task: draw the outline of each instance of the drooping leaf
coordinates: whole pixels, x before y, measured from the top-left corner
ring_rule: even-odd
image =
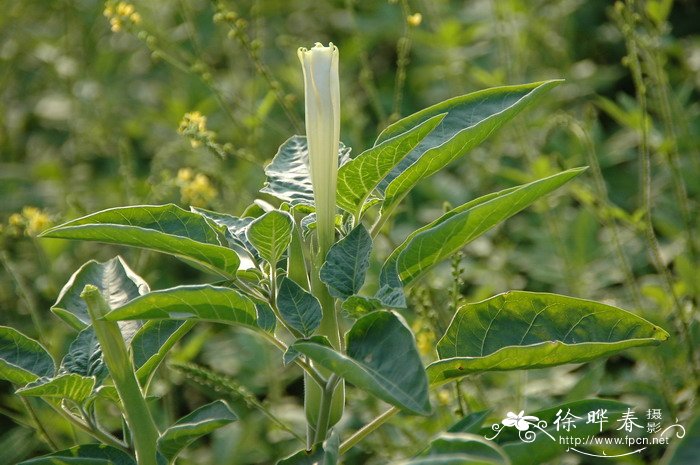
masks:
[[[125,305],[113,310],[106,316],[107,320],[115,321],[126,320],[189,319],[247,326],[257,329],[257,317],[254,303],[248,298],[237,291],[229,288],[207,285],[186,285],[152,292],[131,301]]]
[[[201,215],[181,209],[175,205],[169,204],[160,206],[139,206],[114,208],[95,213],[63,224],[45,231],[42,236],[46,237],[94,241],[145,248],[167,253],[196,264],[212,272],[228,277],[234,276],[239,266],[240,260],[236,252],[228,247],[223,228]]]
[[[79,404],[86,400],[92,392],[95,386],[95,378],[83,376],[75,373],[67,373],[51,378],[40,378],[33,382],[17,390],[16,394],[29,397],[36,397],[60,399],[69,399]]]
[[[248,216],[240,217],[196,207],[190,207],[191,211],[199,214],[212,221],[216,224],[225,228],[225,234],[230,247],[239,250],[243,251],[251,258],[241,257],[241,263],[240,268],[247,269],[254,265],[250,258],[258,262],[260,258],[254,247],[248,241],[246,237],[246,231],[248,226],[255,218]]]
[[[489,409],[471,413],[467,415],[448,428],[446,432],[455,433],[478,433],[484,421],[492,411]]]
[[[161,436],[158,441],[158,449],[170,462],[189,444],[198,438],[214,431],[237,420],[236,416],[230,409],[226,403],[219,400],[201,407],[180,419],[167,429]]]
[[[591,301],[552,294],[517,291],[511,291],[477,303],[464,305],[456,313],[445,334],[438,343],[437,347],[440,359],[429,366],[427,371],[432,384],[439,384],[478,372],[540,368],[570,363],[580,363],[612,354],[631,347],[655,345],[667,338],[669,333],[640,317],[615,307]]]
[[[268,179],[261,191],[293,205],[314,205],[313,192],[309,168],[309,157],[306,136],[295,135],[291,137],[281,145],[277,153],[270,164],[265,167],[265,173]],[[351,149],[340,143],[339,150],[339,166],[348,161]]]
[[[392,282],[393,265],[403,285],[407,285],[422,274],[472,241],[499,223],[512,216],[583,172],[586,168],[575,168],[523,185],[481,197],[455,208],[431,223],[415,231],[398,247],[394,250],[384,265],[380,278],[380,286],[392,288],[396,286]]]
[[[404,157],[442,121],[446,114],[440,114],[431,117],[412,128],[383,141],[365,151],[341,167],[338,172],[337,187],[337,202],[338,206],[357,216],[360,212],[367,198],[378,185]]]
[[[28,337],[11,327],[0,326],[0,379],[5,380],[17,385],[23,385],[34,381],[38,378],[52,376],[55,371],[55,364],[52,358],[43,346],[38,342]]]
[[[497,465],[510,465],[510,459],[506,454],[496,443],[489,441],[482,436],[468,433],[443,433],[431,442],[427,455],[437,457],[445,455],[464,455],[476,460]]]
[[[424,415],[430,414],[431,409],[428,397],[427,382],[424,369],[415,346],[413,335],[401,318],[393,312],[378,310],[358,319],[347,334],[347,355],[342,354],[326,346],[308,341],[297,341],[291,346],[318,364],[344,378],[349,382],[389,403],[409,412]]]
[[[135,335],[132,340],[130,346],[137,378],[143,386],[148,379],[161,363],[167,353],[184,335],[188,333],[195,323],[194,321],[169,320],[159,320],[147,321]]]
[[[358,292],[364,283],[367,270],[369,266],[369,260],[372,247],[372,239],[363,225],[359,224],[346,236],[332,246],[326,255],[326,259],[320,270],[320,279],[327,285],[329,293],[334,297],[342,299],[352,296]]]
[[[100,444],[87,444],[78,446],[65,450],[52,453],[48,455],[24,461],[17,465],[136,465],[135,460],[128,454],[114,447]]]
[[[74,373],[83,376],[88,377],[92,376],[96,378],[96,384],[99,386],[109,373],[102,357],[102,351],[93,328],[90,326],[80,332],[70,345],[69,350],[62,360],[59,373]]]
[[[529,465],[533,463],[546,463],[565,452],[572,445],[558,439],[562,437],[570,442],[574,438],[585,438],[598,434],[602,431],[620,427],[618,421],[629,406],[620,402],[602,399],[587,399],[568,403],[533,412],[527,412],[527,416],[533,416],[539,419],[541,429],[534,426],[529,427],[534,434],[532,442],[522,441],[522,433],[515,428],[506,428],[494,439],[502,448],[510,458],[513,465]],[[588,421],[587,413],[597,411],[605,411],[606,422],[602,424]],[[570,417],[571,425],[568,430],[555,423],[558,412],[561,419],[569,413],[574,416]],[[492,438],[495,433],[491,430],[488,436]]]
[[[532,105],[545,93],[562,81],[546,81],[522,85],[497,87],[450,99],[427,108],[405,118],[386,128],[380,135],[375,145],[405,131],[438,114],[447,113],[441,123],[410,152],[379,185],[385,194],[384,209],[393,205],[421,180],[435,173],[479,144],[504,124],[524,109]]]
[[[354,295],[348,298],[341,304],[341,308],[349,317],[357,319],[371,312],[382,308],[381,300],[374,298]]]
[[[278,210],[273,210],[252,221],[246,230],[246,237],[259,253],[271,266],[275,266],[286,251],[291,242],[294,225],[294,221],[292,217],[289,213]]]
[[[84,301],[80,296],[85,286],[89,284],[96,286],[107,301],[111,308],[116,308],[139,296],[149,292],[149,285],[128,266],[121,257],[118,256],[105,262],[89,261],[82,266],[73,274],[61,291],[57,300],[51,308],[54,313],[76,329],[81,330],[91,324],[86,305]]]
[[[280,282],[277,297],[277,304],[280,313],[287,323],[306,337],[310,336],[319,325],[322,317],[322,311],[321,306],[317,298],[313,295],[306,291],[294,281],[284,276]]]

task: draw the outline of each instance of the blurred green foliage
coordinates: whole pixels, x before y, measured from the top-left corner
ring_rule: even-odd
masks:
[[[4,0],[0,20],[0,324],[17,327],[46,345],[54,355],[63,353],[73,331],[47,311],[68,276],[90,257],[103,261],[121,253],[154,289],[203,278],[175,260],[149,253],[91,244],[34,238],[47,225],[117,205],[175,203],[240,213],[254,198],[263,181],[262,168],[289,135],[303,131],[303,88],[295,48],[332,40],[341,50],[342,140],[359,154],[389,122],[445,98],[497,85],[557,78],[567,79],[544,104],[522,116],[460,162],[418,187],[377,246],[388,253],[409,231],[438,217],[447,204],[458,204],[482,194],[584,164],[592,167],[579,181],[472,244],[413,289],[409,316],[427,361],[459,301],[476,301],[508,289],[547,291],[612,302],[674,332],[672,340],[654,350],[632,350],[603,362],[522,373],[488,374],[443,388],[433,400],[438,411],[430,420],[399,417],[349,454],[347,462],[379,464],[416,454],[430,437],[469,412],[491,407],[495,412],[534,410],[560,401],[596,396],[620,399],[641,409],[660,408],[690,425],[698,390],[688,350],[700,342],[697,307],[700,290],[698,242],[700,183],[700,6],[690,0],[646,0],[617,9],[605,0],[405,0],[375,1],[243,0],[239,1],[173,0],[133,1],[134,12],[95,0]],[[153,386],[163,424],[212,398],[228,398],[242,419],[194,448],[178,463],[267,464],[299,448],[298,440],[270,419],[276,416],[299,428],[302,423],[300,371],[282,367],[275,353],[245,332],[203,325],[182,343]],[[49,451],[45,438],[30,431],[38,418],[58,446],[88,440],[39,403],[21,404],[7,384],[0,385],[0,463],[10,463]],[[377,401],[351,389],[344,427],[358,428],[384,409]],[[665,449],[654,447],[619,464],[657,463]],[[209,368],[221,379],[188,368],[190,361]],[[645,145],[650,157],[650,179],[643,178]],[[595,463],[570,454],[559,463]]]

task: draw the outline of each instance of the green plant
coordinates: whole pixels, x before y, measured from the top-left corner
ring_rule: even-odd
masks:
[[[664,330],[633,314],[609,305],[560,295],[514,291],[460,306],[437,346],[438,360],[424,368],[412,332],[399,311],[407,307],[406,290],[417,284],[427,271],[459,252],[467,244],[582,173],[584,168],[572,169],[481,197],[456,207],[412,233],[385,258],[377,279],[366,283],[375,241],[412,187],[464,155],[515,116],[545,96],[559,81],[497,87],[447,100],[395,122],[382,131],[373,146],[353,158],[339,139],[340,103],[336,48],[319,46],[300,52],[306,86],[306,135],[288,138],[266,170],[267,183],[261,191],[276,200],[254,202],[240,217],[193,207],[189,212],[174,205],[118,207],[89,215],[46,230],[42,237],[87,240],[139,247],[173,255],[217,277],[209,284],[185,285],[154,291],[119,257],[103,263],[89,261],[68,281],[51,310],[80,332],[58,367],[41,345],[9,327],[1,328],[0,375],[18,386],[16,393],[24,398],[39,397],[77,427],[89,432],[103,445],[83,445],[23,463],[101,463],[152,465],[172,462],[191,441],[237,419],[222,400],[201,407],[160,432],[149,409],[147,396],[153,374],[168,352],[199,320],[245,327],[280,349],[283,364],[297,364],[304,372],[308,446],[279,464],[338,463],[340,457],[396,413],[430,415],[429,390],[479,372],[540,368],[588,361],[632,347],[658,344],[669,336]],[[521,444],[500,446],[471,435],[482,423],[474,419],[433,441],[426,453],[410,463],[520,463],[534,451]],[[342,441],[336,425],[342,415],[346,382],[391,405],[390,409]],[[111,402],[125,419],[121,439],[102,426],[96,403]],[[619,416],[622,403],[587,399],[567,406],[604,407]],[[561,448],[537,446],[539,461],[555,456]]]

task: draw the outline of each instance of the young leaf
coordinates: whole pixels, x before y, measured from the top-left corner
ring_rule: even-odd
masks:
[[[234,277],[241,261],[235,251],[229,248],[222,228],[199,214],[183,210],[173,204],[159,206],[144,206],[122,207],[105,210],[68,222],[45,231],[41,236],[45,237],[86,240],[139,247],[163,252],[197,264],[212,272],[228,277]]]
[[[86,285],[91,284],[97,287],[107,300],[111,308],[116,308],[139,296],[149,292],[149,285],[128,266],[121,257],[118,256],[105,262],[89,261],[82,266],[73,274],[61,291],[57,300],[51,308],[54,313],[76,329],[82,330],[91,324],[85,302],[80,298],[80,294]]]
[[[95,377],[97,386],[101,384],[108,374],[108,371],[103,359],[101,349],[93,328],[89,327],[80,332],[70,345],[68,352],[63,358],[59,372],[62,373],[73,373],[87,377]]]
[[[409,153],[391,172],[379,186],[384,189],[385,199],[383,209],[390,208],[421,180],[435,173],[479,144],[521,111],[535,103],[542,95],[562,81],[546,81],[523,85],[498,87],[450,99],[420,111],[391,125],[380,134],[377,143],[384,141],[438,114],[448,113],[442,122]]]
[[[88,377],[73,373],[68,374],[62,374],[52,378],[40,378],[33,382],[15,391],[15,393],[22,396],[33,397],[53,398],[61,400],[64,399],[69,399],[79,404],[86,400],[92,392],[95,386],[95,377]]]
[[[256,321],[257,317],[254,303],[249,299],[235,290],[229,288],[207,285],[189,285],[154,291],[133,300],[107,314],[106,319],[112,321],[128,320],[181,319],[190,319],[248,326],[257,329]]]
[[[293,205],[301,205],[314,206],[313,191],[309,168],[309,156],[306,136],[295,135],[291,137],[281,145],[277,153],[270,164],[265,167],[265,173],[268,179],[260,192],[269,194],[284,202],[288,202]],[[351,149],[344,146],[341,141],[339,148],[339,166],[348,161]]]
[[[453,209],[431,223],[415,231],[387,258],[380,275],[380,294],[397,288],[397,280],[393,273],[394,269],[404,286],[487,231],[494,226],[512,216],[583,172],[586,168],[575,168],[526,184],[483,196]],[[383,296],[382,301],[389,305],[389,299]]]
[[[425,372],[415,345],[413,335],[401,318],[392,312],[377,310],[357,320],[347,335],[347,356],[321,344],[303,340],[295,342],[291,347],[349,382],[389,403],[409,412],[427,416],[431,411],[428,394]]]
[[[275,330],[276,326],[276,317],[273,311],[269,305],[265,303],[257,303],[256,301],[255,305],[257,316],[257,326],[264,331],[272,334]]]
[[[88,444],[78,446],[21,462],[19,465],[136,465],[135,460],[128,454],[114,447],[101,444]]]
[[[341,167],[338,172],[337,187],[337,205],[355,216],[359,214],[365,201],[383,178],[388,175],[394,166],[398,163],[444,119],[446,112],[429,118],[425,121],[368,149]]]
[[[195,321],[165,320],[152,320],[145,323],[135,335],[131,341],[130,346],[137,378],[140,384],[144,385],[148,379],[161,363],[167,353],[175,344],[179,340],[193,328]]]
[[[278,210],[273,210],[252,221],[246,231],[246,237],[259,253],[261,257],[274,267],[286,251],[291,242],[294,225],[294,221],[292,217],[289,213]]]
[[[306,337],[310,336],[319,325],[322,317],[322,311],[321,306],[316,297],[306,291],[294,281],[284,276],[280,283],[277,298],[277,305],[282,316],[287,323]]]
[[[158,449],[163,456],[170,462],[189,444],[196,439],[203,435],[208,434],[215,430],[231,423],[237,419],[236,415],[232,412],[226,403],[219,400],[201,407],[180,419],[167,429],[161,436],[158,441]]]
[[[42,377],[52,376],[55,371],[55,364],[52,358],[40,343],[28,337],[11,327],[0,326],[0,379],[5,380],[17,385],[24,385]]]
[[[553,294],[511,291],[477,303],[464,305],[457,312],[437,347],[440,359],[429,366],[427,370],[431,384],[441,384],[476,372],[540,368],[570,363],[580,363],[615,353],[630,347],[654,345],[668,338],[668,333],[640,317],[615,307],[591,301]]]
[[[341,304],[341,309],[351,318],[357,319],[371,312],[382,308],[382,304],[380,300],[375,298],[354,295],[348,298]]]
[[[357,293],[364,283],[366,272],[369,267],[369,259],[372,246],[372,239],[364,226],[361,224],[356,227],[345,237],[333,245],[328,252],[325,261],[320,270],[320,278],[328,287],[329,293],[334,297],[342,299],[349,297]]]

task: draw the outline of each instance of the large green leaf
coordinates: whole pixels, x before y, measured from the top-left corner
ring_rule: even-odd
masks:
[[[369,267],[369,260],[372,247],[372,241],[371,237],[363,225],[359,224],[345,237],[333,245],[327,253],[325,261],[320,270],[320,278],[328,287],[329,292],[333,297],[344,299],[356,294],[364,284],[366,272]]]
[[[534,202],[582,173],[586,168],[572,169],[526,184],[482,197],[462,205],[448,212],[436,220],[412,233],[391,255],[387,262],[396,261],[397,271],[404,286],[420,275],[499,223],[514,215]]]
[[[268,179],[261,191],[293,205],[314,205],[313,191],[309,168],[309,157],[306,136],[294,135],[283,143],[270,164],[265,167],[265,173]],[[342,165],[349,160],[350,148],[340,143],[339,150],[339,164]]]
[[[55,371],[55,364],[52,358],[43,346],[38,342],[28,337],[11,327],[0,326],[0,379],[9,381],[14,384],[21,385],[34,381],[38,378],[52,376]]]
[[[264,259],[274,268],[291,243],[294,221],[292,217],[289,213],[278,210],[272,210],[251,222],[246,231],[246,237]]]
[[[89,261],[82,266],[73,274],[61,291],[57,300],[51,308],[54,313],[76,329],[81,330],[91,324],[86,304],[80,296],[85,286],[89,284],[96,286],[107,301],[111,308],[116,308],[139,296],[149,292],[149,285],[128,266],[121,257],[118,256],[105,262]]]
[[[256,328],[256,310],[253,302],[235,290],[229,288],[207,285],[189,285],[154,291],[133,300],[121,307],[113,310],[107,314],[106,319],[114,321],[124,320],[179,319],[190,319],[231,324],[238,324]]]
[[[95,386],[95,378],[83,376],[75,373],[67,373],[51,378],[40,378],[33,382],[17,390],[16,394],[29,397],[37,397],[59,399],[69,399],[79,404],[86,400],[92,392]]]
[[[476,372],[540,368],[570,363],[580,363],[615,353],[630,347],[655,345],[667,338],[669,333],[640,317],[615,307],[591,301],[553,294],[511,291],[477,303],[464,305],[456,313],[445,334],[438,343],[437,347],[440,359],[429,366],[427,370],[431,384],[440,384]]]
[[[177,455],[189,444],[198,438],[215,430],[231,423],[237,419],[236,415],[232,412],[226,403],[219,400],[201,407],[181,418],[166,430],[161,436],[158,441],[158,450],[168,461],[172,462]]]
[[[366,199],[378,185],[404,157],[442,121],[447,113],[443,113],[429,118],[421,123],[377,144],[359,155],[341,167],[338,172],[337,187],[337,205],[356,216],[360,213]]]
[[[280,314],[289,325],[300,332],[305,337],[310,336],[319,325],[322,318],[322,311],[320,303],[315,296],[306,291],[294,281],[284,276],[280,282],[277,298],[277,304]]]
[[[195,322],[190,320],[186,321],[174,320],[152,320],[145,323],[134,336],[130,346],[137,377],[140,382],[143,386],[165,357],[167,353],[175,344],[179,340],[194,326]]]
[[[229,277],[235,276],[240,260],[235,251],[229,248],[224,233],[224,229],[202,215],[184,210],[174,205],[170,204],[159,206],[144,206],[122,207],[105,210],[68,222],[45,231],[42,236],[47,237],[95,241],[146,248],[170,254],[199,265],[212,272]]]
[[[100,345],[93,328],[90,326],[80,332],[71,344],[67,353],[62,360],[59,372],[64,373],[73,373],[87,377],[93,376],[96,380],[96,384],[99,386],[109,373],[103,359]]]
[[[565,452],[568,448],[572,447],[571,442],[560,441],[560,437],[569,441],[575,438],[585,439],[606,430],[619,427],[618,421],[629,406],[616,401],[601,399],[590,399],[576,401],[526,414],[535,417],[540,421],[531,421],[528,431],[522,432],[513,427],[503,427],[495,438],[496,430],[490,429],[485,437],[493,438],[502,448],[510,458],[513,465],[527,465],[545,463]],[[595,422],[588,422],[588,412],[604,411],[607,421],[602,425]],[[555,424],[558,413],[561,420],[569,414],[573,415],[568,418],[571,422],[568,431],[561,423]],[[529,441],[523,441],[524,437]]]
[[[521,111],[535,103],[542,95],[562,81],[546,81],[522,85],[497,87],[450,99],[427,108],[405,118],[386,128],[379,136],[377,144],[396,136],[436,115],[447,113],[442,122],[409,153],[391,172],[380,185],[385,195],[384,208],[390,208],[421,180],[435,173],[479,144]]]
[[[17,465],[136,465],[136,463],[130,455],[114,447],[100,444],[88,444],[78,446],[65,450],[52,453],[48,455],[32,459],[22,462]]]
[[[291,347],[349,382],[389,403],[412,413],[426,415],[431,412],[425,372],[415,345],[413,335],[401,318],[393,312],[378,310],[358,319],[347,334],[347,355],[342,354],[325,345],[303,340],[297,341]]]

